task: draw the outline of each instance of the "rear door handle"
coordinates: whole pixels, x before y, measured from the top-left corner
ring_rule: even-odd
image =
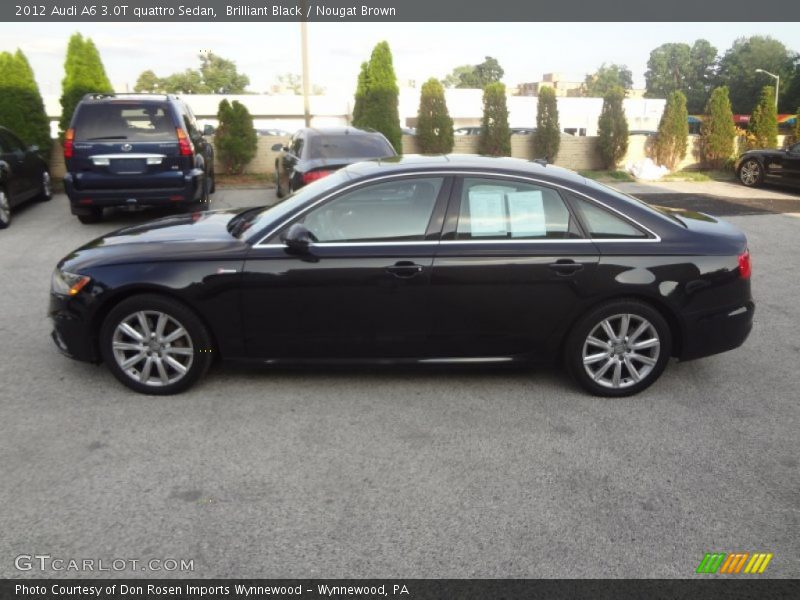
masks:
[[[424,266],[408,261],[399,261],[393,265],[386,267],[386,271],[399,278],[408,278],[413,277],[419,274],[423,271]]]
[[[577,263],[570,259],[560,259],[554,263],[549,264],[548,267],[559,275],[564,276],[569,276],[573,275],[584,268],[583,264]]]

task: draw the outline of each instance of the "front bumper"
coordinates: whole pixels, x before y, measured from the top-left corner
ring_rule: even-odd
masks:
[[[724,352],[737,348],[743,344],[752,330],[755,306],[751,300],[741,305],[728,308],[722,311],[697,315],[687,320],[684,335],[682,350],[679,357],[682,360],[690,360]]]
[[[77,360],[96,363],[100,362],[94,337],[90,326],[75,299],[66,297],[51,293],[48,311],[48,315],[53,326],[51,337],[59,351],[66,356]]]

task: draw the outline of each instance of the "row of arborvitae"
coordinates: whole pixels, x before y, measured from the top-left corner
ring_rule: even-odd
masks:
[[[30,65],[22,52],[18,50],[13,54],[6,52],[0,52],[0,125],[12,130],[28,145],[37,145],[43,153],[48,153],[51,143],[49,122],[45,112],[43,100]]]

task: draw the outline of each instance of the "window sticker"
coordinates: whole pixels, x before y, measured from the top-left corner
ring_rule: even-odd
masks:
[[[542,195],[542,191],[527,191],[507,194],[511,237],[546,237],[547,230]]]
[[[506,236],[507,229],[504,194],[500,192],[471,191],[469,193],[470,226],[471,236]]]

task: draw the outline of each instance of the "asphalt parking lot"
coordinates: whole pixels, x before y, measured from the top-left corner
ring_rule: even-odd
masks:
[[[14,561],[20,554],[44,554],[65,559],[193,559],[192,573],[124,571],[119,576],[198,577],[691,577],[706,551],[773,552],[767,575],[796,578],[800,572],[800,336],[800,217],[800,194],[776,192],[764,202],[742,200],[738,186],[729,187],[637,191],[674,205],[703,202],[706,212],[716,208],[748,235],[754,264],[755,328],[744,348],[699,361],[671,364],[659,382],[638,397],[610,400],[587,396],[556,371],[392,370],[289,371],[216,367],[202,383],[183,395],[166,398],[140,396],[122,387],[104,368],[70,361],[55,351],[45,316],[51,271],[59,258],[94,237],[149,215],[117,214],[98,226],[85,226],[69,215],[65,196],[17,210],[11,228],[0,232],[0,283],[4,292],[0,314],[0,577],[107,576],[115,574],[15,570]],[[271,190],[221,190],[214,199],[217,207],[255,205],[275,200]]]

